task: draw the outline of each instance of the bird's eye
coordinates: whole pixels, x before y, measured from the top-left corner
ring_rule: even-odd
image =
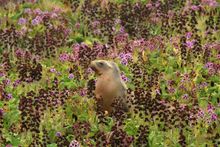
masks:
[[[102,66],[105,64],[103,62],[99,62],[99,65]]]

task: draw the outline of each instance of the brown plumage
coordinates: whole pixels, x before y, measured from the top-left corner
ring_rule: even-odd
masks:
[[[126,103],[126,94],[127,88],[120,75],[120,71],[116,63],[112,62],[113,61],[100,60],[96,60],[91,62],[90,66],[95,72],[97,76],[97,79],[95,91],[95,95],[97,99],[101,99],[101,97],[103,101],[102,106],[102,108],[109,113],[113,112],[112,111],[112,103],[116,100],[114,99],[119,98],[122,105],[125,110],[128,110],[128,107]]]

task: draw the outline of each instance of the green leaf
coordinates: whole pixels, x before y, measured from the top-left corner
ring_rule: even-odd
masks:
[[[22,13],[23,14],[22,10],[21,12],[17,13],[13,16],[12,15],[11,19],[16,20],[21,17]]]
[[[129,135],[136,135],[138,130],[137,122],[131,119],[129,119],[125,126],[125,130],[128,134]]]
[[[48,144],[47,147],[57,147],[57,144],[53,143],[54,144]]]
[[[20,139],[21,138],[12,136],[11,143],[13,146],[19,146],[20,144]]]

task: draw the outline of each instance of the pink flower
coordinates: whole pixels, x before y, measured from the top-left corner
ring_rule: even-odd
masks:
[[[147,3],[149,4],[146,4],[146,7],[151,10],[152,8],[153,10],[153,5],[151,3]]]
[[[23,26],[19,32],[20,35],[23,36],[27,33],[28,29],[26,26]]]
[[[24,13],[27,14],[32,14],[32,10],[30,8],[26,8],[25,10],[24,8]]]
[[[169,88],[168,89],[169,93],[173,93],[171,94],[175,93],[175,89],[171,87]]]
[[[69,79],[73,79],[74,77],[74,76],[71,72],[68,77]]]
[[[186,34],[186,38],[189,39],[192,37],[192,32],[187,32]]]
[[[8,93],[10,94],[7,94],[6,98],[9,100],[13,98],[12,94]]]
[[[27,1],[31,3],[35,3],[39,0],[29,0]]]
[[[99,21],[95,21],[93,22],[92,23],[92,27],[95,28],[101,23]]]
[[[59,137],[63,136],[62,135],[61,132],[56,132],[56,136]]]
[[[22,50],[18,48],[15,52],[17,58],[18,57],[23,57],[24,55],[24,54],[23,50]]]
[[[4,113],[4,111],[1,107],[0,109],[0,115],[1,117]]]
[[[216,121],[218,117],[217,118],[217,114],[213,113],[212,115],[211,113],[211,119],[212,121]]]
[[[97,29],[92,32],[96,35],[100,35],[101,34],[101,30],[99,29]]]
[[[59,16],[55,13],[51,13],[50,16],[52,18],[57,18]]]
[[[20,80],[15,80],[13,84],[13,87],[17,87],[21,82]]]
[[[161,95],[160,90],[158,89],[156,89],[156,93],[160,95]]]
[[[75,25],[76,30],[77,29],[80,29],[80,25],[81,26],[79,22],[78,21]]]
[[[194,44],[195,41],[193,40],[191,41],[186,41],[186,46],[191,49],[193,48]]]
[[[3,83],[6,85],[10,85],[11,83],[10,79],[6,78],[8,79],[3,80]]]
[[[33,11],[35,15],[39,15],[43,14],[42,10],[38,8]]]
[[[209,103],[207,109],[209,114],[212,114],[213,113],[215,108],[210,104]]]
[[[125,53],[127,54],[124,53],[120,53],[119,56],[121,60],[121,64],[126,65],[128,64],[128,61],[132,59],[132,57],[131,53]]]
[[[211,7],[217,7],[218,6],[218,2],[215,0],[202,0],[201,2],[202,4],[207,5]]]
[[[63,12],[62,9],[61,9],[57,7],[55,7],[54,9],[53,7],[53,12],[57,14],[59,14]]]
[[[187,94],[185,94],[181,97],[184,99],[188,99],[189,97],[189,95]]]
[[[50,71],[50,72],[55,73],[56,71],[56,69],[55,68],[51,68]]]
[[[122,73],[121,77],[124,82],[128,82],[128,78],[123,74]]]
[[[121,20],[120,19],[116,19],[115,22],[116,25],[121,23]]]
[[[80,147],[80,143],[78,141],[74,140],[72,140],[69,146],[70,147]]]
[[[205,115],[204,111],[202,110],[201,109],[198,113],[198,116],[201,118],[203,118]]]
[[[195,5],[193,5],[192,4],[191,9],[195,11],[199,10],[199,7]]]
[[[81,89],[80,92],[80,96],[85,96],[86,94],[86,89]]]
[[[67,53],[63,53],[62,55],[61,53],[59,57],[60,61],[64,62],[69,60],[69,55]]]
[[[42,17],[38,16],[36,17],[34,17],[36,18],[32,20],[32,25],[37,25],[41,23],[42,21]]]
[[[19,18],[18,23],[20,25],[25,25],[27,21],[25,18]]]

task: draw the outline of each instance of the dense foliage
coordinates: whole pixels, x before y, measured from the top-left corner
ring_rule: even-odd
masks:
[[[30,0],[16,1],[0,0],[0,131],[0,146],[66,147],[87,146],[92,147],[117,146],[126,147],[133,146],[137,147],[192,146],[198,147],[203,146],[220,146],[220,140],[220,25],[220,4],[214,0]],[[121,75],[128,87],[128,99],[132,109],[131,113],[124,113],[116,101],[114,105],[115,109],[111,116],[106,116],[100,109],[94,95],[95,82],[95,76],[88,66],[91,61],[97,59],[115,60],[122,71]]]

